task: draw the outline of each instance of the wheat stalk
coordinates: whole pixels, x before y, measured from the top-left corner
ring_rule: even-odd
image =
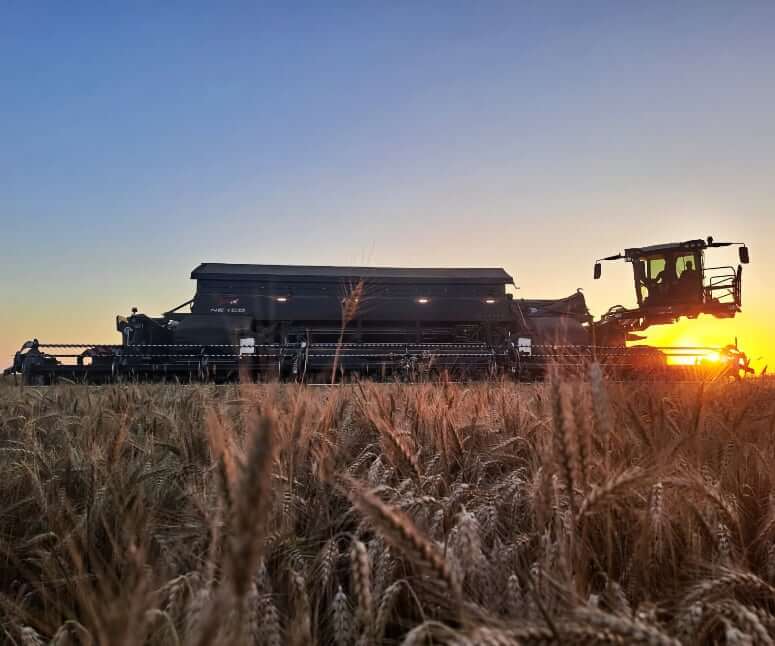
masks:
[[[255,572],[263,543],[263,535],[266,530],[267,516],[271,507],[271,473],[273,458],[273,436],[274,424],[270,417],[263,416],[256,420],[249,430],[250,446],[247,457],[247,462],[243,470],[235,503],[235,532],[230,567],[229,571],[234,593],[237,598],[242,598],[247,591],[251,574]]]

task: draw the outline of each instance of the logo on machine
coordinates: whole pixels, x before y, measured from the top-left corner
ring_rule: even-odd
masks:
[[[244,307],[239,307],[239,298],[234,296],[221,296],[215,300],[215,304],[210,309],[210,313],[215,314],[244,314],[246,310]]]
[[[215,299],[215,304],[210,309],[210,313],[222,313],[241,314],[246,312],[246,307],[240,307],[240,298],[232,296],[222,296]]]

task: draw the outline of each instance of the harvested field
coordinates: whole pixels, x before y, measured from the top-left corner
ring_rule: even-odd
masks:
[[[149,385],[31,388],[0,384],[0,640],[10,644],[297,644],[756,644],[771,644],[775,637],[775,386],[766,379],[724,384],[615,384],[602,382],[593,375],[587,383],[390,386],[366,384],[328,389],[278,385],[229,387]]]

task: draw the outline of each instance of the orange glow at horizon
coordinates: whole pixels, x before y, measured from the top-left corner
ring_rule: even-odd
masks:
[[[757,374],[761,373],[775,352],[775,343],[761,327],[744,315],[739,315],[733,319],[717,319],[707,316],[702,316],[695,320],[683,319],[674,324],[655,326],[642,333],[647,339],[630,345],[647,345],[663,347],[675,347],[698,348],[697,354],[687,351],[668,358],[668,363],[674,365],[697,365],[710,362],[718,363],[722,358],[718,351],[726,346],[737,343],[740,350],[745,352]]]

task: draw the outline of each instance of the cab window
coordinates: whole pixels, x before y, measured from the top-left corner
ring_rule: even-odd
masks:
[[[657,257],[653,258],[649,258],[647,262],[647,278],[651,280],[661,280],[666,264],[664,257]]]
[[[638,267],[636,268],[637,284],[639,303],[648,302],[652,303],[658,298],[664,278],[664,271],[666,266],[666,262],[664,256],[655,256],[644,258],[638,262]]]
[[[698,269],[696,261],[693,255],[682,255],[676,257],[676,261],[675,265],[676,269],[676,276],[681,277],[686,270],[690,268],[696,271]]]

